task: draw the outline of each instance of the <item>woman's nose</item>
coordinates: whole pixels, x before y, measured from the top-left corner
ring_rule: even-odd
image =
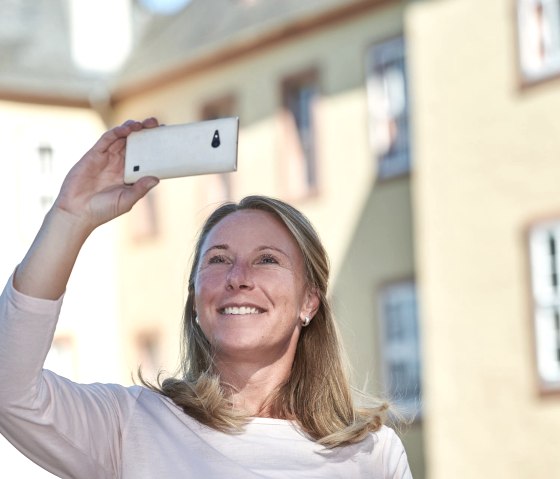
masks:
[[[226,287],[229,289],[252,289],[254,285],[253,281],[251,276],[250,267],[240,262],[234,262],[228,272],[226,280]]]

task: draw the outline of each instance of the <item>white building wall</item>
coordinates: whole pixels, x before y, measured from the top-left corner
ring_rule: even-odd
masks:
[[[0,281],[5,282],[29,247],[50,204],[41,204],[41,196],[55,198],[66,172],[91,146],[105,128],[96,114],[88,110],[30,105],[2,102],[0,106],[0,176],[3,180],[0,195],[1,246],[0,251]],[[115,264],[116,233],[113,225],[105,225],[91,236],[85,246],[70,280],[58,329],[55,338],[63,346],[59,354],[52,354],[47,361],[48,367],[79,382],[118,382],[120,370],[118,307],[115,286],[117,279]],[[0,456],[5,477],[27,477],[31,478],[54,477],[31,464],[0,435]],[[40,145],[52,147],[52,170],[42,172],[38,150]]]

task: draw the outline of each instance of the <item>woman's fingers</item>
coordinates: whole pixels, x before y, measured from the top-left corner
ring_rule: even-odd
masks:
[[[128,120],[121,125],[120,125],[109,130],[103,134],[93,147],[92,150],[98,153],[103,154],[107,152],[114,143],[127,137],[131,132],[138,131],[144,128],[151,128],[158,127],[159,123],[157,119],[153,117],[151,117],[143,120],[144,121]]]
[[[121,125],[113,128],[104,133],[95,144],[91,150],[99,154],[106,154],[112,145],[119,140],[125,138],[134,131],[140,131],[143,127],[143,123],[133,120],[129,120]]]
[[[142,121],[142,125],[146,128],[151,128],[159,126],[159,123],[157,119],[153,117],[149,117],[151,118],[147,118]]]
[[[91,197],[87,204],[85,220],[90,226],[92,230],[96,228],[100,225],[130,211],[134,205],[154,187],[160,182],[156,177],[144,177],[136,182],[134,185],[126,185],[116,186],[99,193]]]
[[[119,215],[129,211],[134,205],[159,183],[159,179],[155,177],[143,177],[132,185],[125,188],[120,198]]]

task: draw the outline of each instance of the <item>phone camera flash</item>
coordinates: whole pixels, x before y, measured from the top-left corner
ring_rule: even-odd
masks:
[[[211,145],[214,149],[215,148],[219,147],[221,143],[220,139],[219,132],[220,131],[216,130],[213,136],[213,137]]]

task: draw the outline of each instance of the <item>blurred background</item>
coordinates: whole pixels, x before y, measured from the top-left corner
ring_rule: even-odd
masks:
[[[131,385],[138,364],[153,377],[161,367],[171,374],[175,371],[187,273],[197,228],[217,204],[257,192],[285,199],[306,213],[315,224],[332,258],[331,297],[352,365],[355,385],[375,395],[391,397],[412,423],[400,431],[415,479],[520,478],[560,478],[560,243],[560,0],[95,0],[0,0],[0,200],[1,222],[0,272],[6,280],[31,242],[66,173],[103,131],[130,118],[157,117],[162,123],[183,123],[225,116],[240,116],[238,172],[164,181],[127,215],[99,229],[89,240],[73,274],[47,367],[80,382],[118,382]],[[2,477],[54,477],[35,467],[0,437]]]

